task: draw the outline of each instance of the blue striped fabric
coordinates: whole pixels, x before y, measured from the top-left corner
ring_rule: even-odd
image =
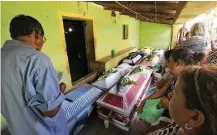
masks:
[[[101,95],[102,91],[94,87],[93,87],[85,93],[74,101],[72,102],[66,100],[62,103],[62,107],[65,112],[67,120],[68,121],[72,118],[77,116],[85,107],[89,106],[95,102],[99,97]]]

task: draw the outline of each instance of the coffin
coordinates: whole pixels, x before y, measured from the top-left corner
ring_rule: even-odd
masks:
[[[137,73],[130,75],[128,74],[127,76],[131,77],[129,78],[136,81],[136,84],[128,85],[129,86],[120,87],[120,88],[117,94],[117,85],[116,85],[109,90],[109,92],[104,95],[97,100],[97,111],[100,119],[110,119],[110,123],[111,123],[127,131],[129,131],[128,130],[136,115],[135,108],[137,104],[140,104],[141,99],[145,97],[146,97],[145,91],[148,89],[150,84],[151,80],[152,69],[146,68],[144,68],[142,72]]]
[[[142,65],[145,65],[151,68],[153,68],[156,64],[163,63],[164,62],[163,53],[162,54],[163,51],[162,50],[160,51],[153,52],[153,54],[148,58],[150,59],[146,59],[141,62]]]
[[[126,131],[129,131],[130,127],[135,119],[137,115],[137,113],[135,109],[134,109],[129,117],[123,115],[116,112],[114,112],[111,110],[104,107],[102,107],[98,106],[98,112],[97,110],[98,114],[98,117],[103,120],[109,120],[109,124],[110,123]]]
[[[157,64],[160,62],[160,57],[158,55],[154,54],[154,56],[153,54],[149,60],[148,59],[147,66],[152,68]]]
[[[151,81],[151,78],[152,70],[147,68],[144,68],[142,72],[134,74],[129,76],[132,80],[136,81],[136,84],[129,85],[122,87],[120,87],[118,94],[117,91],[117,85],[116,85],[110,89],[108,93],[103,96],[99,99],[97,101],[98,105],[106,107],[118,112],[119,113],[124,114],[122,115],[130,116],[130,114],[140,97],[143,92],[144,89],[148,88],[149,85]]]
[[[110,74],[105,78],[99,79],[93,83],[91,84],[98,88],[102,90],[107,90],[109,89],[116,84],[121,77],[122,76],[123,76],[130,72],[131,70],[132,72],[133,67],[128,64],[124,63],[118,66],[118,67],[114,69],[116,72]]]
[[[146,54],[142,52],[134,52],[134,56],[129,56],[123,60],[123,63],[127,63],[134,66],[135,65],[139,64],[145,56]]]
[[[74,126],[78,123],[78,122],[88,118],[94,107],[93,104],[102,94],[102,91],[97,88],[94,87],[94,86],[87,84],[83,84],[78,88],[66,94],[66,98],[61,107],[62,107],[65,112],[68,123],[68,128],[69,126],[70,131],[77,127]]]
[[[142,48],[140,51],[144,52],[146,55],[146,56],[150,56],[152,53],[153,49],[151,48]]]

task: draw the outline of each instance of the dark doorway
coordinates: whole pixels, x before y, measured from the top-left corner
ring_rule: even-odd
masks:
[[[89,63],[86,51],[87,50],[86,45],[86,23],[85,21],[75,20],[63,19],[64,30],[65,34],[65,39],[66,43],[67,53],[69,64],[72,82],[73,83],[83,77],[89,74],[90,72]]]

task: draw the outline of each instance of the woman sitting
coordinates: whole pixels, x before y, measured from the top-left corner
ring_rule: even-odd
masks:
[[[173,90],[176,80],[176,78],[178,75],[181,69],[186,66],[192,65],[196,65],[200,64],[201,57],[203,57],[203,54],[201,53],[196,53],[190,50],[191,49],[183,48],[177,48],[179,49],[174,49],[171,53],[169,60],[169,70],[170,74],[174,76],[174,78],[170,78],[172,79],[166,83],[162,88],[157,90],[150,98],[158,98],[164,96],[169,97],[169,93]]]
[[[192,66],[184,68],[180,73],[178,77],[177,83],[173,93],[172,99],[170,100],[169,109],[171,117],[173,118],[175,122],[169,126],[165,128],[148,134],[149,135],[217,135],[217,66],[210,65],[206,65],[201,67],[199,66]]]
[[[181,69],[182,69],[186,66],[199,64],[200,57],[203,56],[199,53],[195,53],[190,50],[191,49],[184,48],[180,48],[178,49],[174,49],[171,54],[169,61],[169,72],[174,76],[176,77],[172,79],[172,80],[165,84],[165,86],[160,89],[159,89],[150,97],[153,98],[158,98],[163,97],[161,100],[161,106],[167,109],[169,109],[169,102],[170,94],[173,90],[175,85],[176,79],[176,78],[180,73]],[[160,124],[156,126],[152,126],[148,123],[142,120],[136,119],[133,124],[131,129],[131,133],[129,134],[136,135],[142,135],[150,132],[165,126],[165,122],[164,124]],[[137,112],[140,113],[141,113],[146,100],[144,100],[140,105],[138,108]],[[169,117],[168,110],[165,110],[164,114],[163,112],[163,116],[165,116]]]
[[[161,81],[160,79],[156,84],[156,88],[159,89],[163,87],[170,79],[171,81],[172,76],[173,77],[169,72],[169,59],[172,52],[172,50],[167,50],[164,54],[164,58],[165,58],[164,62],[164,66],[161,73],[162,75]]]

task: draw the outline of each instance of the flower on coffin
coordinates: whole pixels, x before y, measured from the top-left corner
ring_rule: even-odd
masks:
[[[144,71],[142,70],[144,69],[140,66],[139,66],[134,69],[133,70],[130,74],[130,75]]]
[[[129,76],[122,76],[119,80],[117,84],[116,95],[119,91],[121,86],[124,86],[134,84],[136,85],[136,82],[130,79]]]

